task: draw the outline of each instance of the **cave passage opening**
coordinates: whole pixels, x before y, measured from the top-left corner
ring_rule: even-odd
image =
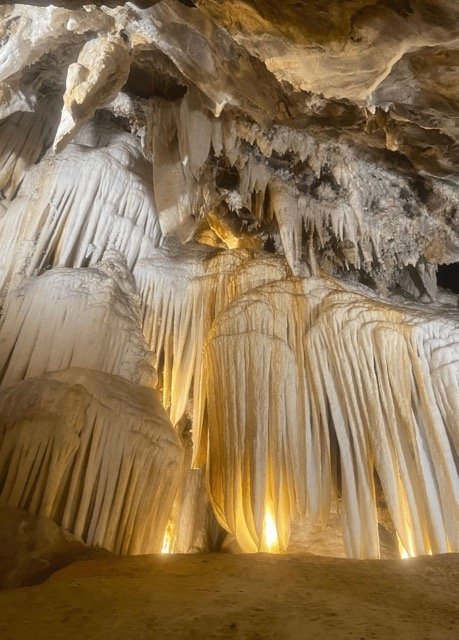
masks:
[[[437,276],[437,285],[445,289],[448,289],[455,293],[459,293],[459,261],[454,263],[446,264],[442,264],[438,265]]]

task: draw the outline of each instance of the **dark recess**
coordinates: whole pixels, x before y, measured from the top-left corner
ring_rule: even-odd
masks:
[[[438,266],[437,275],[437,285],[443,288],[448,289],[456,293],[459,293],[459,262],[448,264],[443,264]]]

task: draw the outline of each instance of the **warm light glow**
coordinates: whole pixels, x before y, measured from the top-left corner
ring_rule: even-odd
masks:
[[[415,550],[413,539],[413,536],[411,531],[408,532],[409,538],[408,542],[410,546],[408,550],[405,548],[399,536],[397,534],[398,547],[401,560],[402,559],[414,558],[418,555]],[[421,555],[432,555],[433,553],[431,549],[424,549]]]
[[[407,559],[410,557],[407,551],[402,547],[404,546],[399,545],[400,558],[403,559]]]
[[[164,534],[161,552],[163,554],[169,554],[171,553],[172,543],[172,529],[171,522],[169,522],[167,526]]]
[[[402,559],[407,559],[411,557],[411,554],[405,549],[399,536],[397,534],[398,547],[401,560]]]
[[[271,552],[278,551],[279,545],[277,528],[275,520],[271,511],[268,507],[266,509],[264,517],[263,532],[263,546],[267,551]]]

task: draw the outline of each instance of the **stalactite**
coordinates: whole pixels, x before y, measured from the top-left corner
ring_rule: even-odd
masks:
[[[104,106],[114,99],[129,77],[131,59],[129,48],[122,36],[110,34],[106,36],[93,38],[86,43],[81,50],[77,62],[70,65],[67,72],[66,89],[64,96],[64,103],[60,122],[53,145],[55,150],[63,149],[87,120],[93,116],[98,108]]]
[[[347,553],[354,557],[379,557],[378,523],[373,474],[377,470],[390,513],[405,548],[414,555],[458,549],[459,483],[456,466],[457,418],[452,410],[458,399],[457,360],[459,337],[454,312],[440,321],[437,314],[395,307],[340,286],[332,280],[283,280],[254,290],[234,301],[214,323],[207,346],[208,448],[208,479],[211,498],[220,523],[233,533],[243,548],[251,552],[262,547],[264,515],[268,505],[273,512],[282,549],[288,547],[291,520],[309,515],[326,523],[331,495],[329,431],[335,432],[341,468],[341,496],[343,533]]]
[[[148,384],[154,379],[154,373],[149,363],[150,355],[141,332],[140,305],[131,276],[122,257],[115,251],[109,251],[102,262],[93,267],[79,269],[55,268],[35,278],[28,279],[17,289],[10,292],[0,322],[0,384],[8,386],[28,377],[39,376],[48,371],[64,370],[73,367],[86,367],[121,376],[133,382]]]
[[[85,369],[76,368],[23,381],[3,391],[0,398],[0,502],[51,518],[89,543],[123,554],[160,553],[163,535],[176,491],[183,457],[181,445],[155,393],[151,390],[131,383],[119,377]]]
[[[177,424],[184,414],[190,394],[195,398],[193,428],[198,443],[203,407],[198,397],[201,393],[202,351],[205,338],[215,317],[238,295],[249,289],[271,280],[285,277],[288,268],[285,262],[266,256],[258,257],[249,251],[220,252],[192,245],[178,249],[159,252],[147,259],[140,261],[134,270],[134,277],[142,300],[143,328],[144,334],[153,354],[153,363],[156,369],[162,372],[163,405],[169,410],[173,424]]]
[[[79,267],[97,263],[107,249],[118,249],[125,257],[128,266],[131,270],[139,258],[161,242],[162,236],[155,212],[148,176],[150,166],[127,135],[114,134],[109,145],[100,149],[92,149],[85,146],[70,145],[57,157],[48,156],[28,174],[18,194],[0,221],[0,231],[7,240],[0,261],[0,281],[2,287],[18,285],[23,277],[36,274],[51,266]]]

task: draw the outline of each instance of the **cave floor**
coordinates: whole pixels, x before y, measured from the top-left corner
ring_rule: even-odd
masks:
[[[410,640],[459,638],[459,554],[404,560],[380,561],[352,561],[302,555],[252,555],[206,554],[183,556],[143,556],[80,561],[55,573],[43,585],[0,591],[0,639],[5,640],[135,640],[179,638],[236,638],[264,640],[268,638],[373,639],[377,638]]]

